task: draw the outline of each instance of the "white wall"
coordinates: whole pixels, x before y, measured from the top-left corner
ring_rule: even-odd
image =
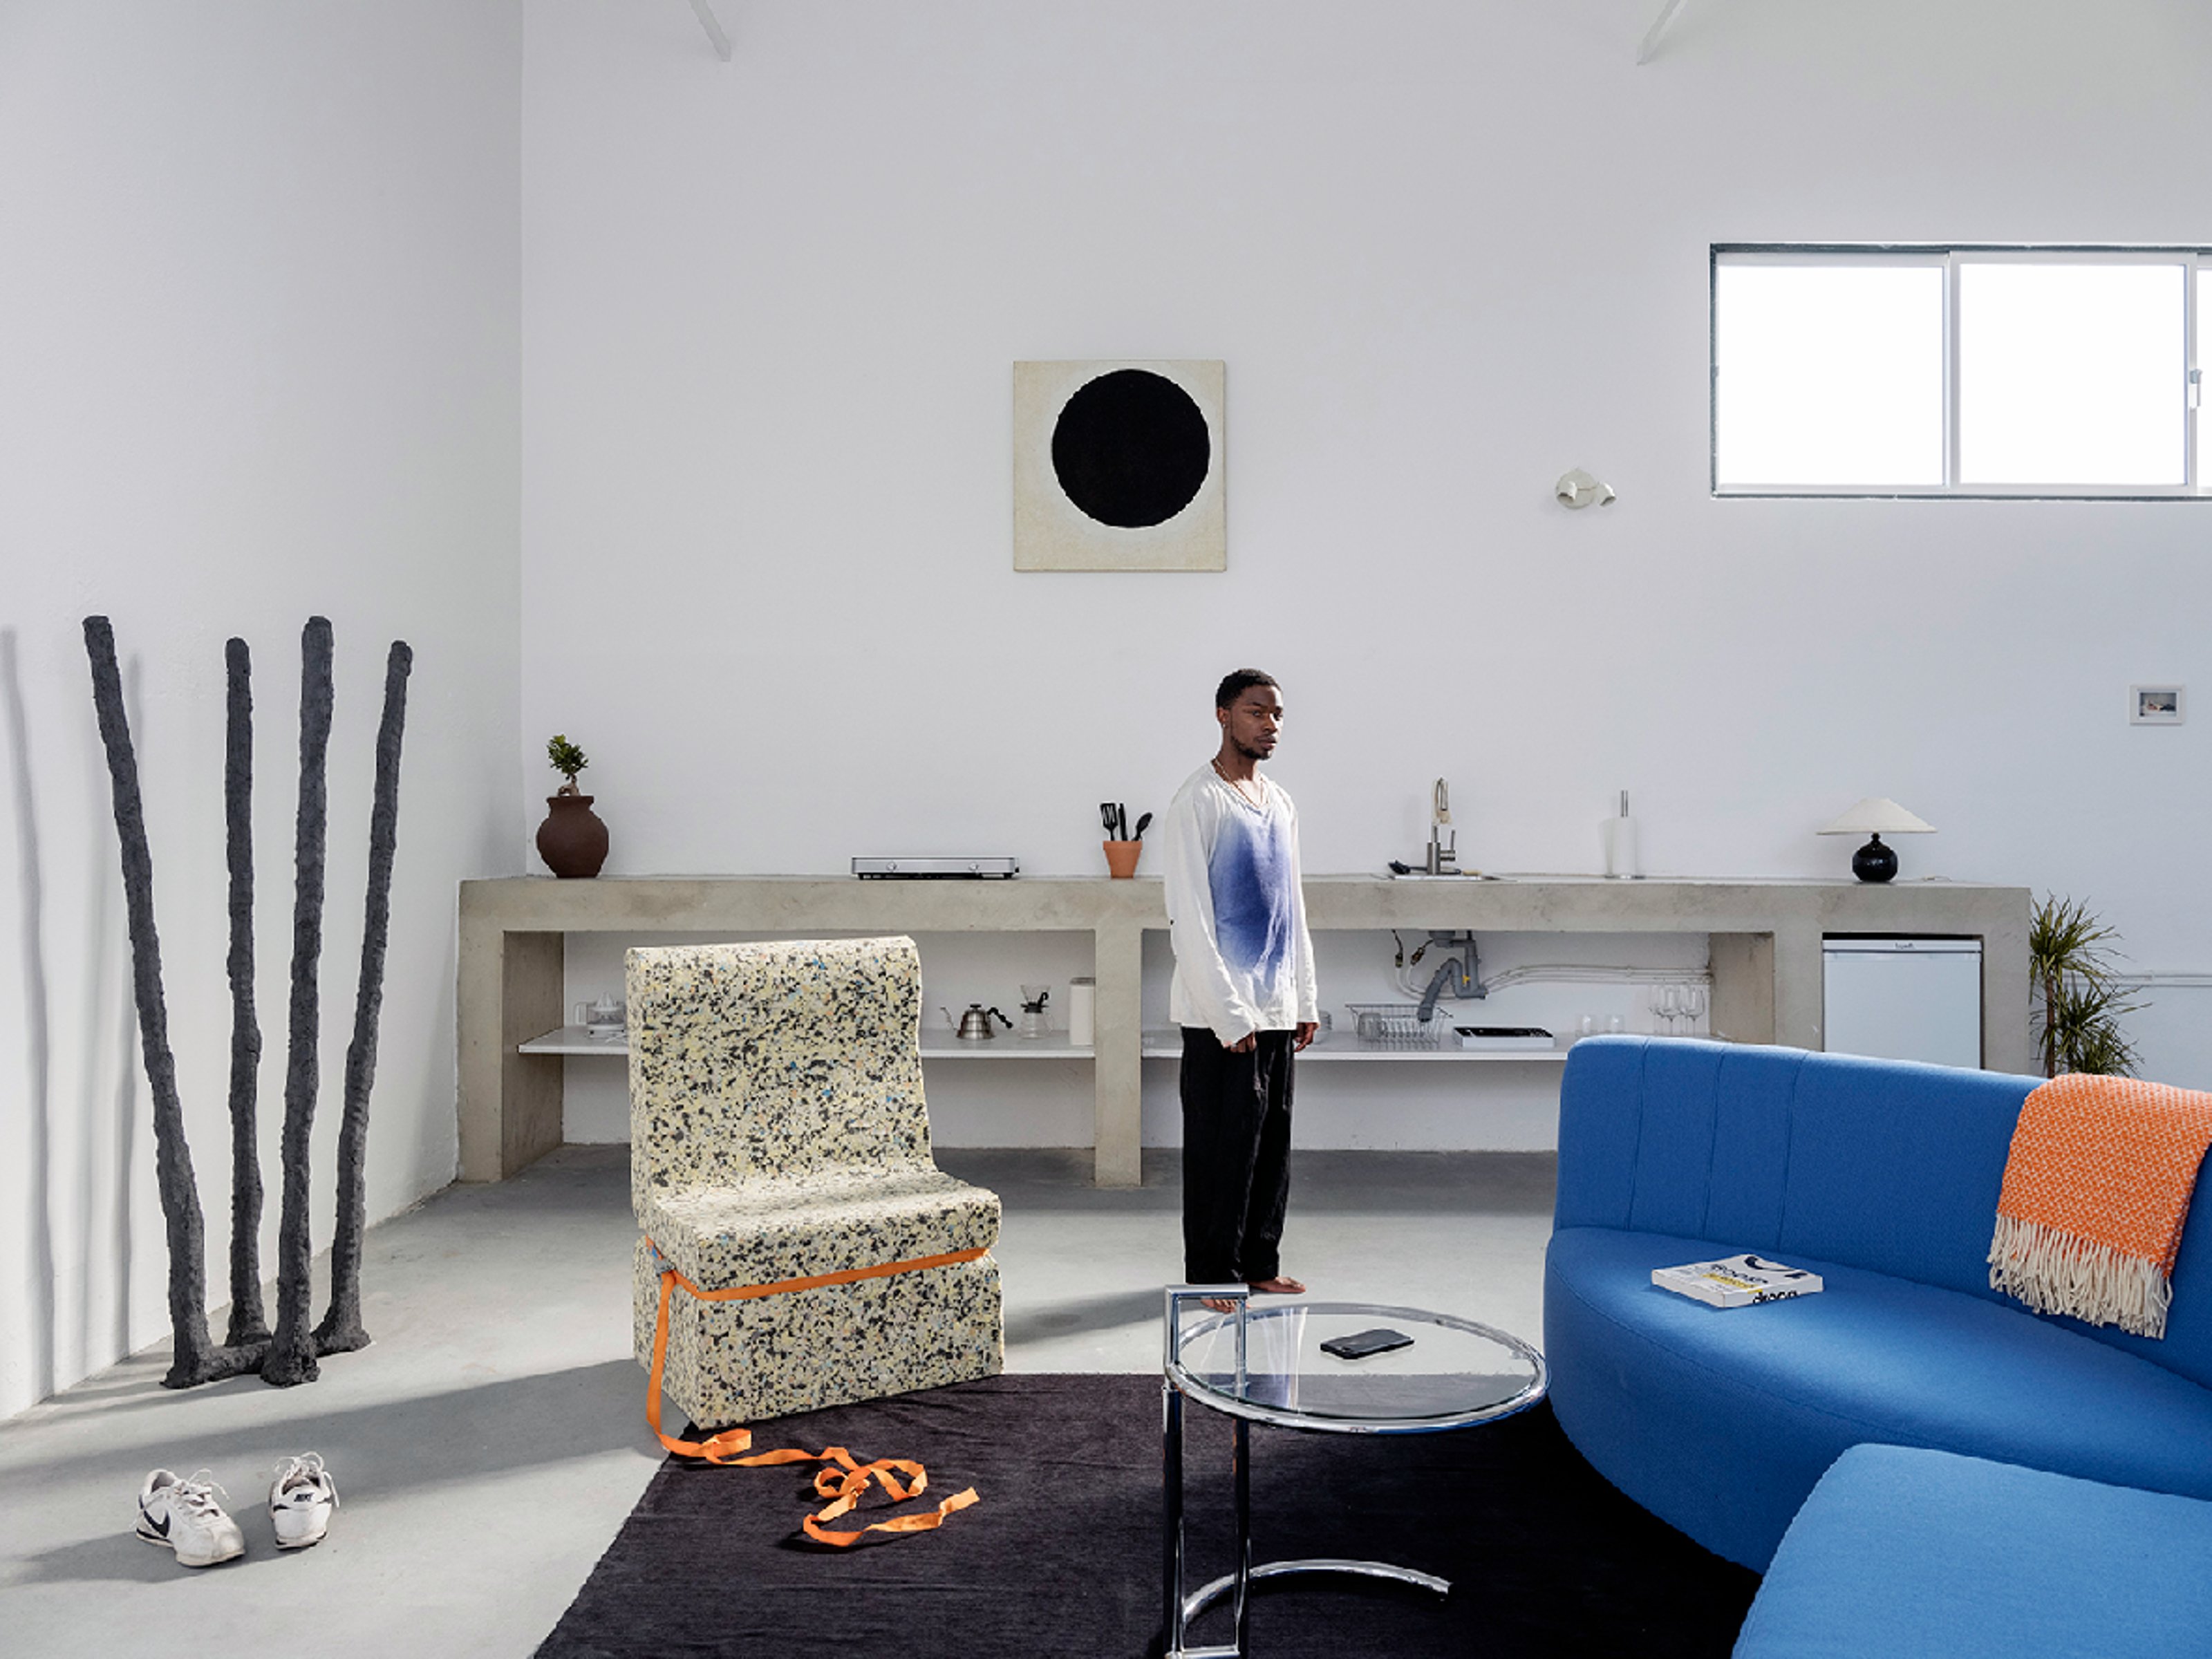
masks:
[[[167,1255],[133,1016],[115,838],[79,625],[88,612],[112,616],[133,701],[174,1046],[208,1237],[210,1302],[226,1302],[229,1194],[222,780],[224,638],[241,634],[256,651],[262,1167],[270,1188],[261,1260],[272,1264],[289,950],[300,627],[311,612],[331,617],[338,650],[317,1144],[316,1243],[328,1243],[337,1120],[360,946],[374,738],[387,642],[415,646],[388,978],[368,1156],[369,1214],[386,1216],[452,1178],[456,1159],[453,1085],[453,882],[517,867],[518,8],[431,0],[306,8],[285,0],[12,3],[0,11],[0,747],[8,778],[0,842],[0,1416],[165,1334]]]
[[[1301,800],[1310,870],[1371,870],[1419,845],[1429,779],[1450,776],[1466,861],[1507,870],[1596,868],[1595,820],[1632,787],[1656,872],[1840,874],[1850,849],[1811,831],[1861,795],[1893,796],[1941,828],[1902,847],[1906,873],[2021,884],[2090,900],[2147,969],[2212,969],[2200,842],[2212,810],[2211,727],[2129,727],[2130,682],[2205,678],[2212,504],[1713,501],[1707,493],[1707,256],[1715,240],[2198,241],[2212,166],[2200,126],[2212,13],[2151,0],[1698,3],[1647,68],[1632,62],[1657,0],[1133,0],[1075,7],[1007,0],[726,0],[736,61],[720,64],[684,7],[553,0],[530,9],[525,86],[524,732],[527,816],[552,782],[538,748],[556,729],[585,744],[617,871],[836,872],[854,852],[1014,852],[1035,872],[1096,870],[1096,800],[1157,808],[1212,744],[1207,692],[1225,667],[1255,661],[1283,678],[1291,717],[1277,772]],[[1230,568],[1226,575],[1016,574],[1009,554],[1009,365],[1017,358],[1217,356],[1227,360]],[[2212,1085],[2212,1048],[2179,988],[2145,1019],[2160,1075]],[[1548,486],[1578,463],[1618,486],[1616,506],[1569,514]]]

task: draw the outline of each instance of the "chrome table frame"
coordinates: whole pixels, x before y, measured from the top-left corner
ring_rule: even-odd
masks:
[[[1509,1417],[1539,1402],[1547,1391],[1548,1374],[1541,1354],[1519,1339],[1475,1322],[1426,1310],[1368,1304],[1284,1303],[1280,1310],[1340,1313],[1437,1325],[1490,1337],[1528,1356],[1535,1373],[1528,1387],[1492,1407],[1437,1417],[1361,1419],[1325,1418],[1224,1395],[1187,1371],[1181,1362],[1182,1315],[1188,1304],[1208,1299],[1236,1302],[1237,1311],[1215,1314],[1199,1330],[1217,1329],[1234,1322],[1237,1370],[1240,1391],[1246,1375],[1249,1291],[1243,1285],[1208,1286],[1170,1285],[1165,1291],[1163,1384],[1164,1589],[1163,1659],[1247,1659],[1250,1586],[1260,1581],[1281,1577],[1328,1573],[1382,1579],[1447,1595],[1449,1580],[1394,1564],[1340,1558],[1310,1558],[1255,1565],[1251,1559],[1249,1425],[1255,1421],[1300,1431],[1356,1434],[1399,1434],[1443,1431]],[[1182,1413],[1186,1395],[1231,1418],[1235,1563],[1232,1571],[1190,1591],[1186,1589]],[[1202,1611],[1225,1595],[1232,1596],[1232,1641],[1225,1645],[1187,1646],[1188,1626]]]

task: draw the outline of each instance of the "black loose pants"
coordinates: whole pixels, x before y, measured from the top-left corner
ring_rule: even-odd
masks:
[[[1203,1284],[1251,1283],[1276,1278],[1288,1195],[1294,1032],[1263,1030],[1251,1052],[1232,1053],[1208,1029],[1184,1027],[1180,1080],[1183,1133],[1183,1214],[1186,1283]]]

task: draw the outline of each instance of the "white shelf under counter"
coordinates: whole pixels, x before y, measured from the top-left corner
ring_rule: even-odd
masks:
[[[595,1036],[583,1025],[565,1025],[518,1044],[515,1052],[526,1054],[628,1056],[626,1033],[619,1032],[610,1037]]]
[[[1054,1030],[1037,1038],[1026,1038],[1003,1030],[988,1040],[963,1040],[946,1029],[924,1029],[921,1032],[921,1048],[923,1058],[957,1058],[983,1060],[1093,1059],[1095,1051],[1091,1043],[1074,1044],[1066,1030]]]
[[[1362,1041],[1351,1032],[1336,1030],[1317,1038],[1297,1056],[1300,1062],[1322,1061],[1505,1062],[1563,1064],[1571,1042],[1563,1038],[1553,1050],[1510,1049],[1465,1049],[1458,1048],[1419,1047]],[[1182,1051],[1181,1031],[1175,1028],[1146,1029],[1143,1035],[1142,1055],[1146,1059],[1180,1059]]]
[[[952,1058],[983,1060],[1091,1060],[1095,1056],[1091,1044],[1075,1045],[1066,1030],[1058,1030],[1034,1039],[1004,1034],[985,1041],[959,1039],[949,1030],[923,1030],[920,1049],[924,1059]],[[567,1025],[517,1044],[517,1053],[549,1055],[627,1057],[629,1051],[626,1033],[604,1038],[592,1036],[585,1026]]]

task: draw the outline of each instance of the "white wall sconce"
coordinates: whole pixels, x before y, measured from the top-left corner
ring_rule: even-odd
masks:
[[[1563,505],[1571,509],[1578,509],[1592,505],[1610,505],[1616,498],[1616,491],[1583,469],[1576,468],[1562,475],[1555,485],[1555,495]]]

